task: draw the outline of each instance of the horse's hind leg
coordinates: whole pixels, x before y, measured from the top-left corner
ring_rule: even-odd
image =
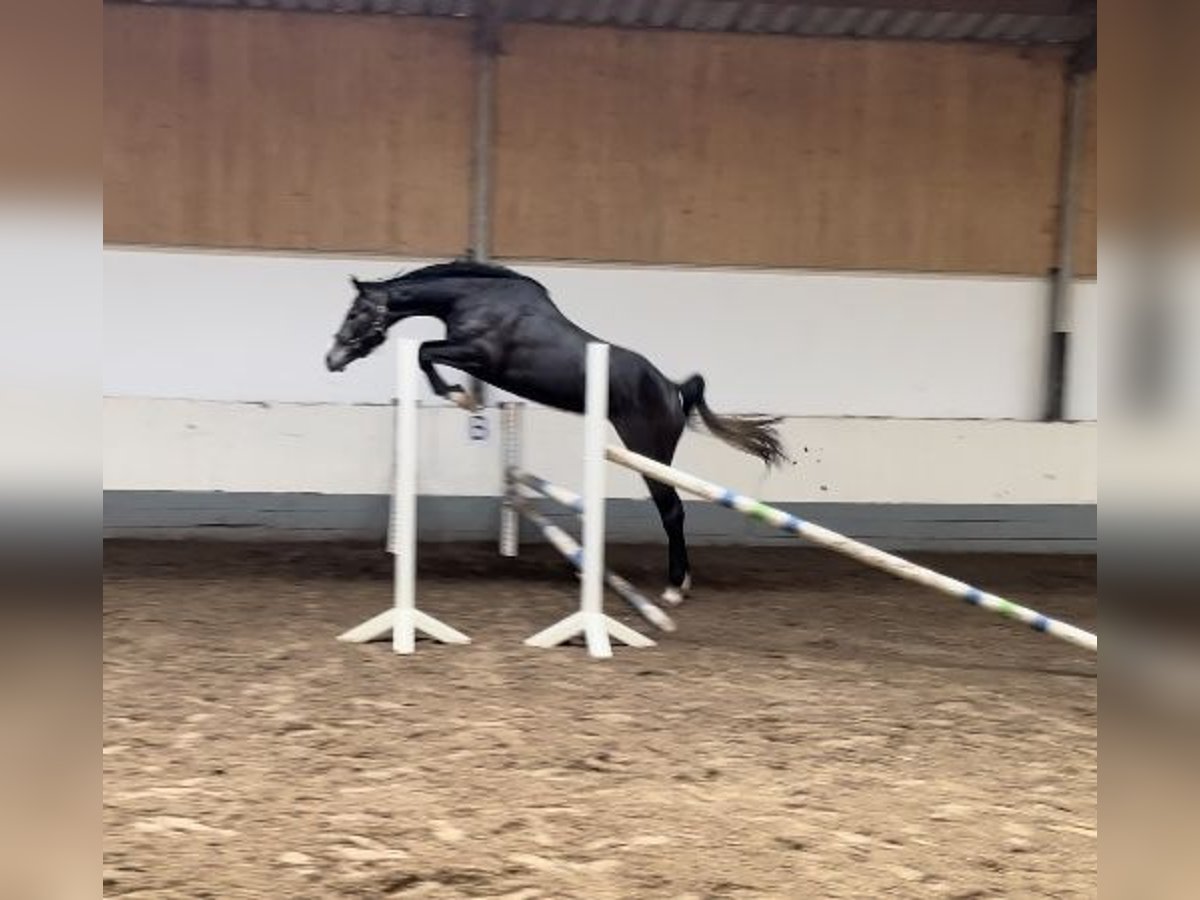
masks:
[[[653,500],[659,512],[663,526],[668,538],[668,585],[662,595],[663,601],[671,605],[679,605],[691,587],[690,567],[684,529],[685,515],[683,502],[674,488],[649,479],[645,479]]]
[[[668,542],[668,586],[662,594],[663,601],[672,605],[679,604],[691,587],[690,568],[684,529],[685,515],[683,503],[677,491],[671,486],[646,478],[646,483],[659,514]],[[673,459],[675,448],[682,433],[682,422],[678,426],[650,423],[639,418],[634,420],[614,420],[614,424],[622,440],[630,450],[669,465]]]

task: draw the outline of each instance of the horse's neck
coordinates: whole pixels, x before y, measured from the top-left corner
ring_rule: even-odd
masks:
[[[445,285],[434,282],[428,285],[422,285],[415,288],[411,285],[396,286],[390,290],[388,307],[390,311],[400,319],[416,316],[427,316],[444,319],[453,313],[458,297],[456,293],[446,289]]]

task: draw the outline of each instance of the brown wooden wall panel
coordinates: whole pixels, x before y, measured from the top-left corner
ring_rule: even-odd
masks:
[[[1097,229],[1098,223],[1097,148],[1098,132],[1096,75],[1088,77],[1084,106],[1086,126],[1084,132],[1079,175],[1079,189],[1073,265],[1076,276],[1093,277],[1097,274]]]
[[[839,41],[522,26],[508,29],[500,64],[493,252],[504,257],[568,258],[652,262],[1044,274],[1052,264],[1063,88],[1059,53],[959,45]]]
[[[377,251],[406,255],[458,254],[467,244],[469,134],[472,90],[469,25],[391,18],[110,6],[105,6],[105,236],[108,241],[177,245]]]

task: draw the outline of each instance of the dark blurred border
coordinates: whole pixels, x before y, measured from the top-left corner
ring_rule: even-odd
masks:
[[[1195,805],[1200,788],[1200,523],[1200,141],[1200,5],[1195,2],[1102,2],[1099,35],[1099,182],[1102,327],[1100,536],[1104,647],[1101,713],[1101,833],[1103,893],[1115,897],[1195,897],[1200,889],[1200,863],[1194,850],[1200,836]]]
[[[101,3],[0,0],[0,337],[0,415],[0,747],[0,898],[98,897],[100,858],[99,726],[101,721],[99,562],[101,259],[100,163],[102,100]]]

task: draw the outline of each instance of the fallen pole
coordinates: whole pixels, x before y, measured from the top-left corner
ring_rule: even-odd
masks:
[[[568,489],[547,481],[533,474],[514,467],[509,469],[507,476],[510,482],[515,482],[543,496],[580,515],[584,514],[584,502],[582,496]]]
[[[583,569],[583,548],[564,530],[555,525],[531,507],[522,497],[511,497],[510,502],[514,510],[541,531],[546,540],[581,574]],[[604,582],[647,620],[663,631],[674,632],[676,627],[672,619],[658,607],[642,595],[632,584],[612,571],[605,569],[603,573]]]
[[[1095,652],[1098,644],[1096,634],[1057,620],[902,558],[801,519],[786,512],[623,448],[609,445],[606,449],[606,459],[650,478],[739,512],[805,539],[813,543],[909,581],[917,583],[1021,622],[1037,630]]]
[[[523,470],[513,467],[508,470],[507,475],[510,485],[518,484],[557,504],[582,516],[584,512],[584,501],[582,497],[569,489],[555,484]],[[670,617],[651,601],[646,598],[624,579],[610,571],[606,570],[605,576],[609,586],[619,593],[645,617],[663,630],[674,631],[676,627]]]

